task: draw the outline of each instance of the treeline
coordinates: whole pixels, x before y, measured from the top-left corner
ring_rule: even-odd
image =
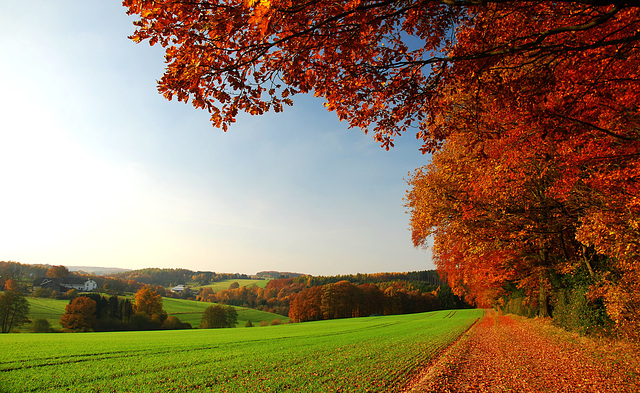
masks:
[[[144,287],[136,292],[134,301],[116,296],[106,297],[96,293],[85,294],[76,297],[66,306],[65,311],[60,320],[60,324],[64,330],[70,332],[93,331],[114,331],[172,329],[192,329],[191,324],[181,322],[177,317],[168,315],[163,309],[162,297],[150,287]]]
[[[347,281],[354,284],[373,284],[397,281],[405,281],[410,283],[415,287],[419,287],[426,291],[433,290],[427,287],[437,287],[447,283],[440,278],[439,272],[432,270],[426,271],[420,271],[397,273],[390,273],[388,272],[382,273],[347,275],[325,276],[307,276],[307,286],[318,286],[336,283],[342,281]]]
[[[44,277],[51,266],[38,264],[33,265],[29,264],[25,264],[13,261],[0,261],[0,286],[4,285],[5,281],[12,279],[19,283],[25,280],[40,277]]]
[[[257,273],[256,272],[256,277],[267,279],[290,278],[303,276],[306,274],[291,272],[268,271],[261,271]]]
[[[65,311],[60,320],[60,324],[65,332],[109,331],[150,330],[166,329],[164,330],[191,329],[191,324],[181,322],[177,317],[168,315],[164,310],[162,297],[149,286],[145,286],[136,293],[134,301],[116,296],[105,297],[98,294],[86,294],[76,297],[66,306]],[[205,329],[220,328],[232,328],[236,326],[238,314],[233,306],[212,305],[206,308],[202,315],[199,328]],[[36,332],[52,332],[53,330],[46,320],[41,320],[34,324],[37,328]],[[249,322],[246,326],[252,326]]]
[[[179,285],[184,285],[190,282],[195,282],[201,286],[213,283],[214,282],[232,279],[250,279],[249,275],[237,273],[219,273],[208,271],[194,271],[186,269],[148,268],[113,274],[107,277],[116,277],[125,280],[131,280],[148,285],[159,285],[169,287]]]
[[[398,283],[383,290],[375,284],[368,284],[356,285],[346,281],[340,281],[336,283],[305,288],[295,296],[291,302],[289,310],[289,318],[296,322],[368,316],[375,315],[393,315],[433,311],[441,308],[437,295],[437,291],[421,293],[417,290],[409,290]]]
[[[426,272],[366,274],[344,276],[322,277],[305,276],[270,280],[264,289],[257,286],[232,288],[214,293],[211,288],[204,287],[195,300],[253,308],[288,316],[293,320],[298,321],[365,316],[373,314],[382,314],[387,315],[420,312],[442,309],[469,307],[461,299],[454,295],[449,287],[438,279],[436,272]],[[440,285],[430,285],[431,281]],[[324,295],[324,304],[321,300]]]

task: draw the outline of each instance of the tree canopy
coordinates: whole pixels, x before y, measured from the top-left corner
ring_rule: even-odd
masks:
[[[206,308],[201,318],[200,328],[206,329],[217,328],[234,328],[237,324],[237,317],[238,315],[236,309],[232,306],[213,305]]]
[[[65,329],[72,331],[93,331],[97,323],[96,312],[97,308],[96,301],[85,296],[81,296],[74,299],[65,307],[65,311],[60,320],[60,325]]]
[[[52,278],[63,278],[69,276],[70,272],[67,267],[63,266],[64,265],[61,265],[57,266],[53,266],[48,269],[46,273],[46,276]]]
[[[29,304],[24,295],[18,289],[9,289],[5,288],[5,292],[0,294],[0,333],[7,333],[11,332],[12,328],[17,327],[29,321],[28,317],[30,308]]]
[[[240,111],[255,114],[283,110],[283,106],[292,104],[291,97],[298,93],[312,93],[326,100],[325,106],[354,127],[371,130],[384,147],[392,146],[395,136],[414,128],[428,150],[432,150],[445,135],[432,127],[440,90],[458,78],[454,65],[461,64],[470,72],[486,74],[500,70],[503,59],[512,59],[512,67],[527,68],[580,62],[592,72],[581,77],[596,79],[599,68],[585,62],[593,51],[600,51],[602,60],[616,67],[638,43],[638,2],[598,1],[445,1],[387,0],[380,1],[326,0],[302,1],[278,0],[241,0],[190,1],[124,0],[128,13],[140,16],[131,39],[165,47],[167,67],[158,87],[161,94],[209,111],[214,125],[227,129]],[[566,121],[585,121],[571,116]]]
[[[159,315],[164,313],[163,308],[163,301],[162,297],[149,286],[145,286],[136,292],[135,296],[134,305],[134,311],[137,313],[144,313],[150,316],[155,314]]]

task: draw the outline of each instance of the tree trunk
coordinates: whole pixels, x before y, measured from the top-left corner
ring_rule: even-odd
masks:
[[[549,317],[548,305],[548,299],[547,292],[545,286],[545,282],[544,275],[542,272],[540,275],[539,302],[539,315],[541,318],[545,318]]]
[[[582,254],[584,262],[589,272],[591,278],[593,278],[595,274],[594,273],[593,269],[587,257],[587,251],[588,251],[586,246],[582,245],[582,248],[583,254]]]

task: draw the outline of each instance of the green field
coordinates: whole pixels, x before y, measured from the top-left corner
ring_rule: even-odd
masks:
[[[163,298],[163,308],[169,315],[173,315],[177,317],[183,322],[189,322],[194,328],[199,326],[202,314],[206,308],[212,305],[212,303],[191,301],[187,300],[167,298]],[[288,317],[280,315],[252,309],[240,307],[235,307],[238,313],[238,326],[244,326],[247,320],[251,320],[254,325],[258,325],[262,321],[266,321],[270,322],[275,319],[279,319],[284,322],[289,321]]]
[[[72,391],[77,392],[194,392],[281,392],[288,391],[311,392],[371,392],[394,391],[404,384],[410,376],[469,327],[482,314],[483,310],[458,310],[396,316],[374,317],[313,322],[257,328],[98,333],[55,334],[0,334],[0,345],[3,349],[0,365],[0,392]]]
[[[176,316],[183,322],[188,322],[195,328],[199,326],[202,314],[206,308],[212,305],[212,303],[191,301],[181,299],[163,298],[163,309],[170,315]],[[56,329],[61,329],[59,321],[69,301],[43,298],[27,298],[30,304],[30,311],[29,318],[32,320],[40,318],[48,320],[52,327]],[[288,322],[288,317],[262,311],[240,307],[236,307],[238,314],[238,326],[244,326],[247,320],[251,320],[254,325],[258,325],[262,321],[267,321],[270,323],[275,319],[279,319],[283,322]],[[25,331],[30,328],[27,324],[19,330]]]
[[[195,286],[191,289],[198,290],[202,288],[208,287],[212,288],[212,292],[216,293],[223,290],[227,290],[232,283],[237,282],[240,287],[247,286],[245,287],[257,286],[263,288],[265,288],[267,284],[270,280],[263,280],[241,279],[231,279],[214,282],[214,283],[202,286]]]
[[[44,319],[48,320],[52,327],[59,330],[61,327],[59,321],[65,310],[66,305],[69,304],[69,300],[62,300],[43,298],[32,298],[28,297],[27,299],[30,305],[30,310],[29,319],[33,320],[36,319]],[[25,326],[19,330],[25,330],[29,326]]]

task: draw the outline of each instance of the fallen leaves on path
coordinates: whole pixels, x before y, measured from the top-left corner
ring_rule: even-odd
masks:
[[[640,347],[634,344],[582,337],[555,327],[548,320],[536,319],[532,320],[510,315],[498,315],[491,309],[484,318],[475,325],[457,342],[419,376],[405,391],[412,392],[640,392]]]

